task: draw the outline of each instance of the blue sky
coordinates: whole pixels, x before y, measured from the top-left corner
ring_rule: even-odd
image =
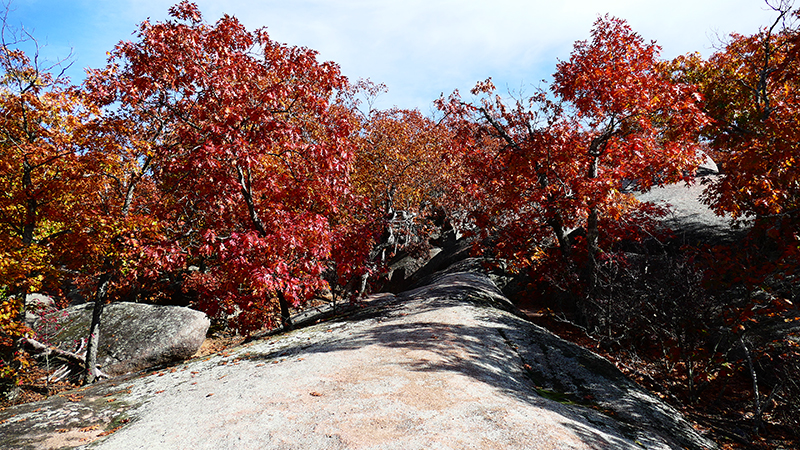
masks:
[[[662,57],[668,58],[694,51],[709,56],[715,43],[732,32],[751,34],[774,19],[763,0],[434,0],[196,0],[206,21],[213,23],[225,13],[236,16],[250,29],[266,26],[273,40],[317,49],[322,60],[336,61],[350,79],[366,78],[385,83],[390,91],[379,99],[378,107],[418,108],[427,114],[432,100],[457,88],[465,95],[476,82],[491,76],[501,90],[526,91],[551,75],[558,60],[568,59],[574,41],[588,38],[592,24],[597,17],[607,13],[624,19],[647,40],[656,40],[663,48]],[[176,0],[13,0],[8,20],[10,25],[30,31],[43,47],[39,54],[51,62],[72,54],[73,65],[67,73],[74,83],[81,82],[85,67],[102,67],[107,53],[118,41],[131,39],[138,23],[149,17],[152,21],[163,20]]]

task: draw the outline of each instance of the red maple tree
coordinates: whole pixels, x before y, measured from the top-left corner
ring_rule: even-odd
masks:
[[[443,110],[460,121],[457,125],[463,149],[472,163],[474,181],[466,186],[476,198],[475,223],[480,229],[503,232],[503,239],[497,242],[498,248],[528,264],[545,256],[549,238],[556,241],[561,254],[571,259],[577,241],[583,242],[585,287],[591,291],[603,238],[607,244],[624,237],[630,229],[643,225],[646,215],[656,213],[652,206],[641,204],[633,198],[631,190],[645,191],[656,185],[687,179],[697,161],[697,134],[706,119],[699,107],[700,96],[691,85],[673,81],[662,72],[656,43],[647,43],[622,20],[607,16],[598,19],[593,28],[591,41],[577,41],[569,61],[559,62],[550,91],[541,89],[531,97],[508,102],[496,93],[491,80],[477,84],[472,94],[483,96],[478,104],[463,102],[458,93],[438,103]],[[585,238],[569,232],[577,228],[585,229]]]
[[[165,272],[184,271],[184,289],[198,293],[197,307],[216,317],[235,316],[232,325],[245,332],[273,324],[276,316],[288,320],[289,306],[300,304],[325,285],[322,275],[335,235],[330,219],[337,214],[340,201],[348,195],[352,150],[349,140],[350,122],[335,98],[348,84],[334,63],[319,63],[313,50],[274,43],[263,28],[249,33],[235,17],[225,16],[212,26],[204,22],[196,4],[184,1],[170,9],[171,20],[161,23],[142,22],[135,42],[123,42],[113,51],[108,68],[95,73],[91,83],[97,94],[148,130],[150,171],[162,198],[152,215],[169,229],[160,242],[148,242],[144,250],[151,263],[141,276],[156,277]]]

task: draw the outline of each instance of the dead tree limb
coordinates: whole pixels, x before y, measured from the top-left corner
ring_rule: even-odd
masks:
[[[48,346],[30,338],[23,337],[18,340],[18,346],[32,355],[36,357],[53,357],[60,358],[71,364],[82,367],[85,367],[85,357],[78,354],[60,349],[56,347]]]

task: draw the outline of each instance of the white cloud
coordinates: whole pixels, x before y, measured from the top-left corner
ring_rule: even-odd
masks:
[[[321,59],[339,62],[344,73],[352,78],[366,77],[388,84],[390,91],[380,106],[418,107],[427,112],[430,103],[442,92],[446,94],[457,88],[466,92],[476,81],[492,76],[498,85],[514,88],[534,84],[551,74],[558,59],[568,59],[573,41],[588,38],[592,24],[599,15],[609,13],[625,19],[647,40],[658,40],[665,58],[693,51],[709,55],[714,31],[724,36],[734,31],[749,34],[771,21],[775,14],[765,11],[765,4],[756,0],[672,0],[668,2],[635,0],[569,0],[557,2],[550,0],[296,0],[197,0],[207,22],[214,22],[224,13],[235,15],[250,29],[266,26],[273,39],[318,50]],[[48,42],[70,42],[78,55],[80,67],[102,65],[105,53],[119,40],[128,39],[142,19],[163,20],[169,7],[177,1],[154,0],[102,1],[80,0],[26,0],[21,3],[30,16],[19,19],[36,21],[38,12],[48,10],[62,22],[40,20],[37,32],[50,32]]]

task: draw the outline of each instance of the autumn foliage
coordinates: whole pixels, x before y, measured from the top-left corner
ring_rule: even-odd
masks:
[[[415,109],[371,109],[383,86],[366,80],[350,82],[335,63],[319,61],[315,50],[275,42],[263,28],[249,31],[232,15],[208,24],[195,4],[183,1],[170,8],[167,21],[141,23],[133,38],[114,47],[105,68],[90,69],[83,85],[75,86],[17,48],[23,38],[4,33],[0,58],[0,310],[0,377],[14,381],[28,360],[17,348],[20,337],[34,337],[24,324],[25,294],[45,291],[62,301],[68,286],[87,299],[187,304],[205,312],[231,331],[247,334],[264,328],[291,327],[289,315],[312,298],[341,295],[354,298],[381,283],[368,284],[398,252],[429,245],[429,235],[451,226],[472,239],[476,253],[528,283],[521,296],[546,293],[547,307],[594,338],[602,351],[626,349],[627,362],[656,374],[642,379],[654,386],[666,378],[688,404],[710,397],[716,386],[746,380],[753,399],[754,435],[771,406],[789,423],[800,388],[785,379],[796,368],[797,345],[758,331],[761,325],[786,319],[796,300],[800,238],[800,201],[798,83],[800,48],[799,15],[781,2],[775,23],[751,36],[735,35],[707,60],[694,53],[665,62],[656,43],[646,41],[621,18],[599,16],[588,40],[576,42],[568,58],[557,63],[552,83],[534,89],[532,95],[500,94],[490,79],[477,83],[467,99],[457,91],[434,102],[439,112],[429,117]],[[710,178],[703,199],[716,211],[753,230],[736,245],[664,250],[666,234],[657,221],[667,210],[638,200],[634,195],[668,183],[692,183],[701,151],[711,155],[721,167],[721,176]],[[397,240],[400,224],[410,237]]]
[[[725,47],[706,61],[699,61],[690,57],[682,61],[685,77],[696,80],[707,100],[706,111],[713,122],[703,130],[722,165],[726,176],[711,184],[706,192],[706,199],[712,207],[742,221],[754,221],[757,230],[781,252],[780,264],[791,271],[800,259],[800,236],[796,233],[800,222],[800,170],[798,166],[800,105],[798,101],[799,83],[800,30],[789,25],[799,19],[797,10],[781,9],[774,23],[751,36],[733,35]]]
[[[787,2],[768,3],[775,11],[775,21],[751,36],[735,34],[707,61],[691,54],[677,59],[672,63],[673,76],[697,84],[705,98],[704,109],[710,120],[702,133],[725,175],[710,182],[704,194],[705,201],[718,212],[728,214],[737,222],[750,227],[749,235],[736,245],[709,250],[713,263],[707,273],[707,283],[718,292],[745,291],[745,295],[727,305],[724,323],[746,354],[741,366],[752,380],[754,435],[763,431],[762,417],[767,413],[777,416],[796,427],[800,422],[800,415],[794,406],[800,397],[800,387],[795,381],[800,353],[795,334],[764,333],[780,324],[789,324],[797,321],[797,268],[800,261],[800,237],[797,232],[800,221],[798,200],[800,173],[797,167],[798,149],[798,91],[798,57],[800,49],[800,34],[797,25],[800,13]]]
[[[4,26],[0,51],[0,181],[3,187],[0,203],[0,344],[2,351],[0,375],[11,376],[23,361],[19,353],[14,352],[15,340],[29,331],[22,321],[24,314],[23,299],[28,292],[57,290],[60,273],[56,253],[68,239],[69,227],[80,201],[74,185],[80,177],[80,147],[78,143],[86,116],[81,96],[62,79],[53,75],[15,47],[31,37],[15,35]]]
[[[493,243],[493,248],[517,260],[532,262],[545,258],[548,251],[558,251],[585,279],[587,290],[593,288],[597,259],[615,241],[631,237],[630,229],[648,225],[647,217],[659,214],[651,205],[640,204],[633,196],[633,191],[645,191],[654,186],[686,179],[696,163],[698,130],[706,120],[698,105],[700,96],[691,85],[672,81],[661,73],[657,45],[646,43],[620,19],[605,17],[595,23],[591,41],[576,42],[571,58],[559,64],[550,90],[540,89],[534,96],[509,102],[496,93],[490,79],[478,84],[471,93],[481,96],[477,103],[464,102],[458,93],[439,101],[440,108],[453,117],[454,125],[459,131],[459,140],[474,172],[463,187],[474,194],[473,213],[475,225],[487,235],[503,234],[503,242]],[[586,230],[583,236],[569,235],[576,227]],[[584,261],[572,260],[580,252]]]
[[[105,104],[117,103],[127,119],[147,124],[153,132],[148,150],[151,174],[162,198],[152,215],[169,227],[161,242],[150,242],[143,250],[153,264],[141,276],[155,278],[161,273],[197,268],[186,273],[184,289],[198,293],[198,306],[213,316],[237,314],[236,327],[246,332],[270,324],[278,301],[298,306],[324,285],[321,274],[330,255],[333,229],[329,222],[348,193],[348,176],[353,153],[346,116],[336,104],[336,96],[348,83],[334,63],[318,63],[314,51],[272,42],[264,29],[249,33],[234,17],[224,17],[213,26],[204,23],[195,5],[184,2],[171,9],[172,20],[160,24],[142,23],[137,42],[122,43],[114,50],[108,69],[94,73],[89,83]]]

